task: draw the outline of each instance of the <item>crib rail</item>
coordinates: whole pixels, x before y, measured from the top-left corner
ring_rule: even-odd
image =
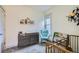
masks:
[[[72,52],[66,49],[66,48],[56,44],[57,43],[47,42],[46,43],[46,48],[45,52],[48,53],[70,53]]]
[[[73,52],[74,52],[78,53],[79,51],[79,36],[77,35],[68,35],[69,37],[68,38],[69,42],[69,46],[72,48]]]

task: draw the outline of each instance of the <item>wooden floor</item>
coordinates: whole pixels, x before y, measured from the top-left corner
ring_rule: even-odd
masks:
[[[37,45],[27,46],[29,47],[20,48],[14,47],[6,50],[2,53],[45,53],[45,46],[44,45],[36,44]]]

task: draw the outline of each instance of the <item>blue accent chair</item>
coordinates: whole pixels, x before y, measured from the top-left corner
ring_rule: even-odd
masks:
[[[45,30],[40,30],[40,31],[41,43],[44,41],[47,41],[49,37],[49,33],[48,30],[44,29]]]

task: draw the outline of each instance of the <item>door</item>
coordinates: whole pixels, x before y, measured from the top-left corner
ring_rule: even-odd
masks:
[[[2,49],[2,45],[4,40],[4,15],[3,10],[0,6],[0,53]]]

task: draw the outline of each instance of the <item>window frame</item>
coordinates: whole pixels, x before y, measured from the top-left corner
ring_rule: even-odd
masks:
[[[50,33],[49,31],[50,34],[48,35],[52,36],[52,14],[50,14],[52,13],[48,14],[44,16],[44,27],[46,30],[46,26],[50,26],[50,31],[49,29]],[[47,18],[50,18],[50,24],[47,24],[45,23]]]

